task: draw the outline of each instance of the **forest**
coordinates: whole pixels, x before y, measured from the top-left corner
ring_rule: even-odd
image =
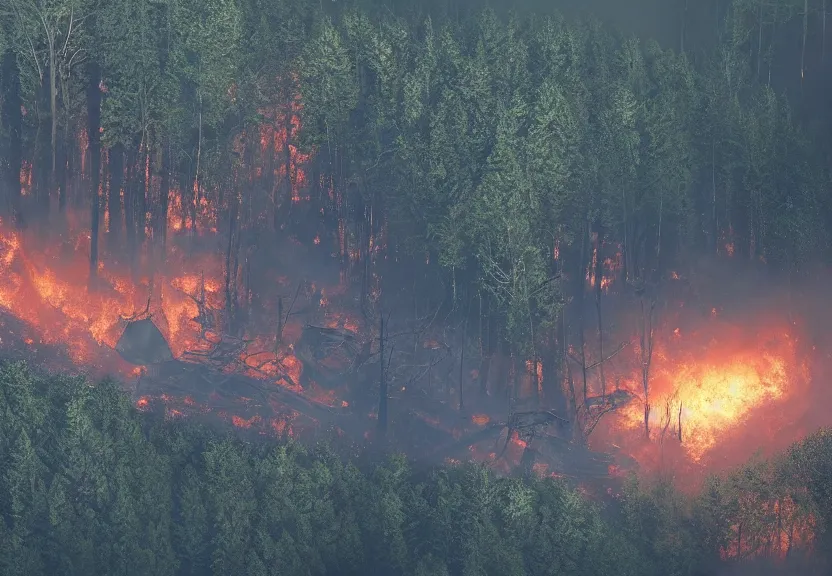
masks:
[[[825,340],[803,326],[825,315],[802,291],[830,261],[830,130],[825,0],[680,0],[673,45],[622,32],[606,22],[467,2],[256,0],[6,0],[0,7],[0,338],[3,571],[12,574],[642,574],[721,574],[726,567],[827,562],[826,521],[831,520],[828,415],[784,433],[751,431],[756,440],[722,460],[742,467],[712,475],[705,456],[729,444],[727,431],[782,411],[774,400],[822,405],[821,358]],[[422,401],[456,440],[471,428],[449,421],[506,422],[505,442],[530,447],[538,432],[521,435],[518,413],[557,422],[563,443],[543,474],[499,474],[481,461],[428,467],[370,444],[358,450],[325,426],[300,442],[281,425],[277,439],[143,410],[161,359],[212,361],[211,374],[241,373],[280,383],[325,417],[338,410],[371,413],[379,434],[405,438],[402,413]],[[744,355],[743,386],[714,380],[730,400],[704,405],[704,378],[720,367],[671,376],[673,341],[681,333],[671,309],[727,323],[732,308],[705,297],[735,288],[734,300],[751,299],[740,283],[777,294],[762,305],[779,323],[734,306],[735,320],[753,335],[766,333],[758,359]],[[672,474],[609,474],[605,489],[578,476],[562,454],[600,446],[639,464],[665,462],[665,449],[698,466],[696,489],[679,490]],[[141,319],[156,322],[166,343],[159,358],[102,367],[125,325]],[[308,350],[311,328],[370,367],[325,380],[322,360]],[[74,366],[58,377],[8,358],[42,353],[48,343],[67,346]],[[699,339],[731,351],[732,330],[713,328]],[[785,448],[781,454],[754,454],[766,445]],[[132,383],[103,378],[108,369]]]
[[[813,539],[814,530],[832,518],[832,438],[827,431],[812,435],[776,459],[754,461],[728,477],[710,479],[696,497],[685,497],[665,482],[644,484],[632,477],[611,497],[602,499],[577,490],[557,478],[496,477],[486,468],[473,464],[419,470],[410,466],[404,458],[375,456],[345,461],[336,436],[309,449],[287,437],[280,441],[235,437],[187,420],[167,421],[137,412],[117,383],[108,380],[93,386],[81,378],[39,376],[21,363],[5,364],[0,370],[0,452],[3,473],[0,479],[0,574],[47,574],[178,575],[193,574],[356,575],[363,574],[436,576],[456,574],[507,575],[643,576],[732,574],[725,569],[742,562],[750,574],[764,574],[758,561],[776,559],[797,573],[821,574],[830,550],[824,536]]]

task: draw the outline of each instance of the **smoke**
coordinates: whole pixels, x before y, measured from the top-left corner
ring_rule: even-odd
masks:
[[[721,567],[713,572],[711,576],[794,576],[819,575],[827,573],[822,561],[816,557],[810,557],[800,554],[794,554],[782,560],[762,559],[745,560],[740,564],[735,564]]]
[[[820,428],[832,425],[832,416],[824,408],[832,398],[832,393],[825,384],[830,366],[830,325],[832,313],[826,303],[831,274],[819,269],[789,276],[766,265],[723,256],[704,258],[668,274],[659,288],[654,323],[654,350],[649,373],[651,440],[645,440],[643,383],[639,356],[641,307],[633,295],[613,285],[604,302],[605,350],[614,350],[620,341],[628,343],[628,349],[605,365],[606,388],[624,388],[638,396],[634,403],[606,418],[590,439],[597,449],[619,448],[625,461],[636,460],[640,469],[665,472],[693,491],[708,473],[728,471],[746,463],[753,455],[772,456]],[[594,304],[587,307],[586,334],[588,353],[597,355],[597,333]],[[599,388],[599,375],[593,373],[591,387]]]

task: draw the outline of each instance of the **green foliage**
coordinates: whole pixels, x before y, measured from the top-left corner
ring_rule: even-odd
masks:
[[[468,465],[437,469],[415,480],[406,460],[396,455],[371,470],[361,471],[322,445],[310,451],[294,441],[250,443],[186,422],[160,422],[134,410],[113,381],[90,385],[81,379],[36,375],[20,363],[0,366],[0,537],[0,574],[170,574],[355,575],[365,574],[431,576],[456,575],[515,576],[696,575],[727,557],[781,555],[787,536],[794,552],[814,534],[817,554],[827,552],[832,502],[829,465],[832,443],[828,432],[817,433],[771,461],[755,460],[727,477],[710,479],[695,497],[684,496],[669,483],[628,480],[620,498],[593,502],[559,479],[498,478],[482,466]]]
[[[95,0],[15,0],[1,13],[3,37],[18,57],[28,122],[46,119],[43,94],[50,35],[71,39],[59,52],[62,121],[79,123],[85,115],[83,61],[100,64],[105,87],[101,121],[104,146],[147,151],[157,174],[165,151],[175,183],[193,179],[196,171],[205,191],[228,184],[233,167],[263,168],[255,142],[265,116],[284,116],[298,99],[301,130],[290,143],[312,154],[311,166],[303,166],[310,197],[325,205],[324,215],[383,222],[389,250],[437,268],[457,309],[473,294],[490,293],[489,309],[516,351],[532,352],[569,295],[552,277],[585,268],[589,229],[601,233],[603,245],[621,245],[627,280],[657,274],[682,253],[704,250],[714,253],[730,242],[738,254],[792,268],[825,254],[832,240],[824,230],[829,209],[824,158],[794,121],[784,98],[764,81],[774,48],[772,31],[800,17],[800,2],[734,0],[719,26],[720,42],[694,66],[687,56],[611,32],[597,22],[568,23],[559,17],[502,18],[488,9],[459,18],[403,17],[359,3],[316,4],[297,0],[126,0],[112,3]],[[369,223],[357,221],[343,228],[358,237]],[[265,192],[239,190],[254,197]]]

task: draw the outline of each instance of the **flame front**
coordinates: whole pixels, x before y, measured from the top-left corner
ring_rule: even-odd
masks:
[[[191,321],[199,313],[195,298],[203,276],[206,298],[219,303],[221,266],[212,258],[191,258],[178,260],[176,250],[171,251],[181,272],[177,276],[158,271],[152,279],[155,290],[151,288],[151,279],[146,277],[133,282],[128,271],[121,271],[102,262],[98,266],[98,290],[89,290],[88,234],[68,232],[57,242],[40,250],[26,250],[24,246],[34,246],[38,242],[33,238],[23,238],[23,233],[11,229],[0,221],[0,305],[35,330],[39,341],[45,344],[67,344],[73,361],[79,364],[95,364],[98,359],[97,345],[114,348],[125,324],[124,319],[144,310],[151,297],[150,311],[176,356],[195,344],[198,337],[198,327]]]
[[[619,386],[633,394],[636,398],[603,423],[595,442],[612,442],[644,465],[658,465],[658,458],[681,474],[685,462],[712,470],[740,464],[756,450],[783,448],[803,433],[781,434],[783,429],[796,424],[795,420],[807,401],[809,384],[808,364],[801,354],[796,325],[785,323],[763,326],[758,323],[733,326],[714,314],[695,331],[688,333],[678,327],[657,331],[648,377],[648,395],[644,395],[644,375],[640,365],[641,351],[635,346],[635,362],[625,357],[622,361],[638,368],[618,382]],[[645,400],[649,407],[649,441],[645,427]],[[669,460],[674,450],[674,446],[680,460],[675,463]]]

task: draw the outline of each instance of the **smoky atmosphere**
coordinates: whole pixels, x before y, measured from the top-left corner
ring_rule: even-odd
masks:
[[[0,5],[0,575],[225,576],[775,576],[832,574],[832,104],[832,4],[819,0],[1,0]]]

